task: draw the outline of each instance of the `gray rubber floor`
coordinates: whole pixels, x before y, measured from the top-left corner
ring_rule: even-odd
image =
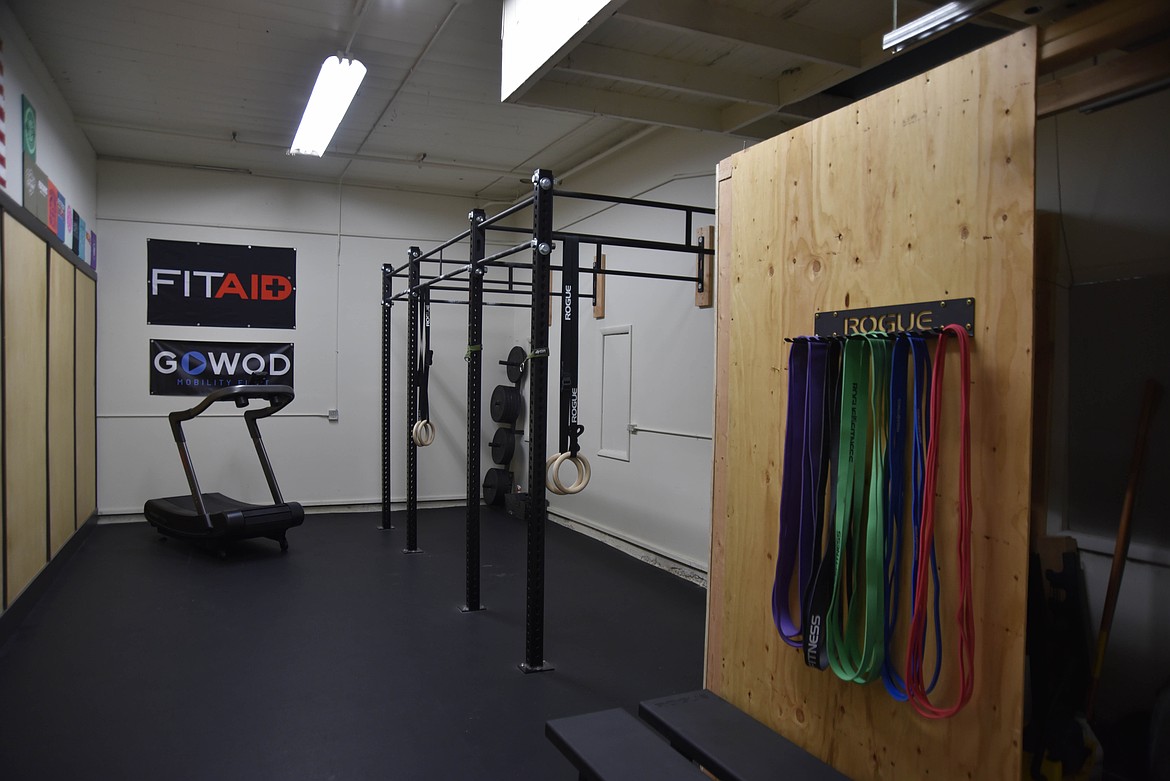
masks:
[[[701,687],[705,590],[567,529],[551,524],[547,527],[545,657],[556,669],[526,676],[517,669],[524,658],[525,538],[521,521],[487,510],[482,523],[482,612],[464,613],[463,509],[420,512],[418,555],[403,555],[405,519],[396,515],[394,531],[381,532],[376,514],[311,515],[289,534],[290,552],[282,556],[272,541],[242,542],[225,561],[174,540],[164,542],[145,524],[97,526],[0,651],[0,779],[31,779],[554,779],[574,780],[576,773],[544,737],[545,720],[617,706],[635,712],[638,701]]]

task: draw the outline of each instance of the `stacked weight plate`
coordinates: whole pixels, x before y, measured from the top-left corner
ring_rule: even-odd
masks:
[[[500,466],[488,470],[483,483],[483,498],[488,505],[503,506],[505,496],[513,490],[514,475],[508,468],[515,454],[517,432],[515,426],[522,410],[523,398],[520,388],[525,374],[527,353],[521,346],[515,346],[510,350],[507,360],[499,362],[506,367],[507,378],[513,385],[499,384],[492,392],[489,409],[492,420],[501,424],[493,436],[490,445],[493,462]]]

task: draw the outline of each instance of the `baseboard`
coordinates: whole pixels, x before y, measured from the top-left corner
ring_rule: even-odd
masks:
[[[13,636],[37,603],[66,565],[68,561],[82,546],[97,523],[98,517],[95,512],[75,532],[52,559],[42,569],[14,600],[7,609],[0,613],[0,650],[4,647],[8,640]]]
[[[550,508],[547,516],[553,522],[605,543],[609,546],[705,588],[708,584],[708,572],[691,563],[680,561],[642,545],[635,541],[608,531],[580,518],[576,518]]]

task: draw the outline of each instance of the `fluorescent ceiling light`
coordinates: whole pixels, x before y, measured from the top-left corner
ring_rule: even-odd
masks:
[[[968,0],[964,2],[949,2],[933,11],[911,22],[896,28],[883,36],[882,50],[892,49],[896,52],[900,51],[909,43],[929,38],[953,26],[961,23],[996,3],[1000,0]]]
[[[323,155],[366,73],[366,67],[356,59],[330,55],[323,63],[289,152],[294,155],[305,154],[319,157]]]

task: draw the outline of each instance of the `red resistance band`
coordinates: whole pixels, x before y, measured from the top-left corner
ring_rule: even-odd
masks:
[[[974,683],[974,655],[975,633],[972,599],[971,570],[971,539],[972,505],[970,478],[970,351],[968,333],[959,325],[948,325],[940,333],[936,352],[930,406],[930,437],[927,449],[921,527],[916,554],[918,562],[913,591],[913,608],[906,665],[906,686],[909,699],[915,709],[926,718],[948,718],[961,710],[971,697]],[[960,689],[957,701],[948,707],[939,707],[930,702],[922,672],[927,618],[927,594],[930,577],[929,559],[934,533],[934,514],[940,441],[944,368],[948,334],[956,337],[961,365],[959,481],[957,548],[959,603],[956,617],[958,626],[958,665],[960,672]]]

